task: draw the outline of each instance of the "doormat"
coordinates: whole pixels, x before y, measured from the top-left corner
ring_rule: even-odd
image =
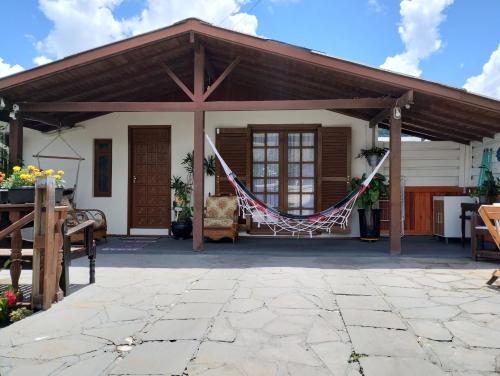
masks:
[[[115,241],[111,244],[100,249],[102,251],[137,251],[142,249],[147,246],[156,242],[161,238],[121,238],[117,241]]]

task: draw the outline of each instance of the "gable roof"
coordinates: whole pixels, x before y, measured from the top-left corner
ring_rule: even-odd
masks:
[[[70,56],[61,60],[7,77],[0,80],[0,95],[12,102],[95,101],[186,101],[190,100],[166,74],[166,63],[191,90],[193,79],[193,36],[206,48],[206,83],[212,83],[237,56],[241,59],[237,67],[208,100],[336,99],[340,98],[389,97],[398,98],[409,90],[414,90],[414,104],[403,113],[403,132],[433,139],[443,139],[466,142],[492,136],[500,130],[500,101],[470,93],[464,90],[336,58],[296,46],[244,34],[217,27],[196,19],[187,19],[171,26]],[[57,115],[62,122],[73,123],[97,116],[103,113],[67,113]],[[374,117],[381,110],[357,109],[341,111],[347,115],[367,120]],[[51,128],[27,119],[26,126],[43,130]],[[381,126],[387,126],[383,119]]]

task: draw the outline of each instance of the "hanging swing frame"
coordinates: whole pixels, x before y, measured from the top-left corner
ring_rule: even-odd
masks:
[[[35,154],[33,154],[33,158],[36,158],[38,167],[41,169],[40,159],[50,159],[69,160],[78,161],[76,173],[75,182],[73,187],[73,191],[70,197],[70,201],[74,203],[74,199],[78,184],[81,164],[85,159],[84,157],[79,154],[63,136],[61,127],[59,127],[56,136],[39,151]],[[41,154],[49,147],[58,139],[62,141],[73,153],[76,156],[61,156],[57,155]]]

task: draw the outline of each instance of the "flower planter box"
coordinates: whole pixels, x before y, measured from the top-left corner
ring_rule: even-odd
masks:
[[[0,189],[0,204],[4,204],[8,202],[8,189]]]
[[[17,188],[12,188],[8,190],[8,202],[12,204],[34,203],[35,199],[35,187],[19,187]],[[58,204],[62,199],[63,192],[63,188],[56,188],[55,193],[55,200]]]

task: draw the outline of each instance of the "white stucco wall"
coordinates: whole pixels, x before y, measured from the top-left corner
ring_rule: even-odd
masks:
[[[109,224],[109,234],[123,234],[127,233],[128,131],[128,125],[170,125],[172,140],[172,175],[186,176],[180,163],[185,154],[193,149],[193,113],[112,113],[84,122],[77,128],[63,133],[64,138],[86,159],[82,162],[76,198],[77,206],[83,208],[99,208],[107,213]],[[371,146],[372,133],[366,122],[329,111],[318,110],[314,111],[233,112],[212,112],[206,114],[206,133],[215,141],[216,128],[244,127],[250,124],[320,124],[325,127],[334,126],[350,126],[352,130],[352,175],[360,175],[368,170],[365,160],[355,158],[360,149]],[[458,185],[461,181],[457,164],[463,158],[461,148],[452,142],[445,145],[425,145],[423,150],[418,149],[415,157],[410,150],[408,162],[403,161],[403,176],[408,168],[414,171],[417,165],[422,161],[421,175],[417,173],[408,185]],[[92,188],[93,140],[97,138],[113,138],[113,167],[112,197],[108,198],[93,197]],[[52,139],[55,135],[46,135],[26,128],[24,139],[24,163],[36,163],[32,155],[37,152]],[[41,160],[41,168],[63,168],[66,172],[67,187],[74,185],[77,163],[73,161],[57,160]],[[444,165],[437,166],[426,157],[436,154],[437,160],[444,160],[447,156],[456,162],[445,162],[454,166],[447,175],[457,175],[439,179],[438,171],[443,171]],[[58,141],[45,150],[45,154],[60,155],[71,155],[71,151],[62,142]],[[205,181],[205,194],[214,193],[214,177],[207,177]],[[358,235],[357,218],[353,217],[352,236]],[[403,146],[403,153],[417,146]],[[206,155],[213,154],[206,143]]]
[[[500,133],[497,133],[494,138],[484,138],[482,142],[475,141],[471,143],[472,147],[472,167],[470,175],[469,186],[476,186],[478,181],[482,159],[483,152],[485,148],[489,148],[493,149],[492,156],[491,169],[496,178],[500,178],[500,162],[497,158],[497,151],[500,147]]]

